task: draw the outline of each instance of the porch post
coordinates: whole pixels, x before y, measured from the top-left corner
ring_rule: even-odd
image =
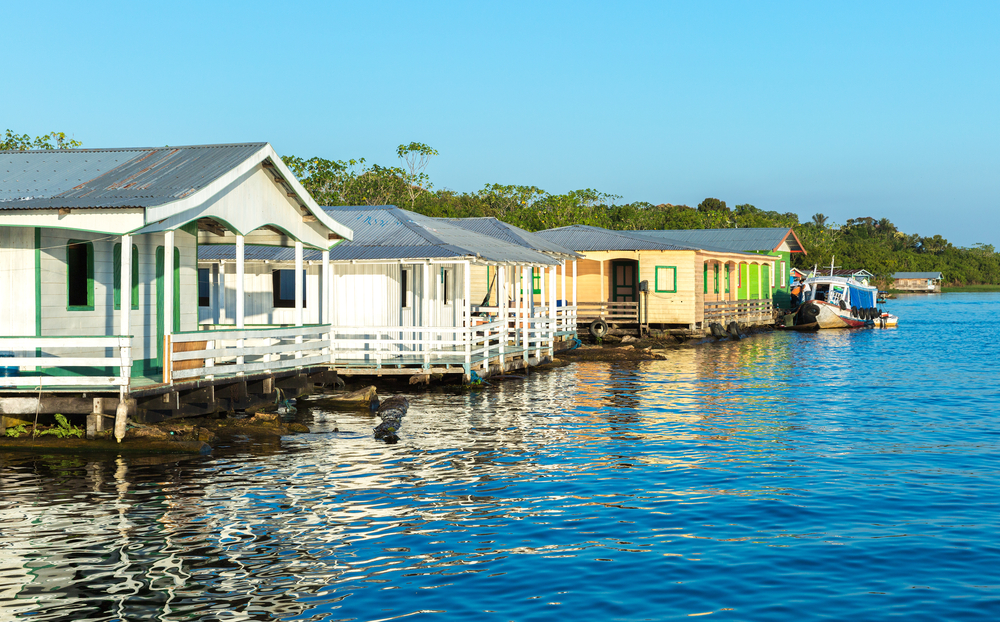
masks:
[[[531,346],[531,324],[530,319],[534,296],[533,293],[533,269],[529,266],[522,266],[522,279],[521,288],[523,291],[522,301],[523,307],[523,313],[522,336],[524,349],[523,354],[523,358],[526,368],[528,363],[530,344]]]
[[[245,263],[244,259],[245,247],[245,239],[243,235],[237,233],[236,238],[236,290],[235,295],[236,301],[236,327],[242,330],[245,326],[245,295],[244,291],[245,287]],[[236,357],[236,362],[238,366],[242,366],[245,361],[242,351],[244,344],[243,339],[237,339],[237,351],[241,353]],[[242,375],[243,371],[238,371],[237,374]]]
[[[506,266],[500,263],[497,268],[498,270],[497,280],[498,286],[497,294],[498,300],[498,312],[497,316],[501,323],[499,330],[499,365],[501,373],[505,370],[505,348],[507,340],[508,325],[507,310],[507,304],[508,288]]]
[[[573,280],[572,287],[572,303],[573,307],[572,318],[572,329],[575,333],[578,329],[577,321],[578,313],[578,297],[577,278],[578,262],[575,258],[572,263],[573,264],[572,271]]]
[[[568,302],[566,294],[567,294],[566,273],[567,265],[564,259],[560,268],[561,272],[561,289],[562,311],[562,325],[564,331],[568,330]]]
[[[426,330],[429,325],[428,321],[430,306],[429,298],[432,294],[432,286],[430,280],[430,265],[429,261],[424,261],[422,272],[421,303],[421,312],[420,325],[424,328],[420,332],[421,349],[424,353],[424,363],[426,368],[430,368],[430,333]]]
[[[173,276],[175,268],[174,261],[175,231],[169,230],[164,233],[164,299],[163,303],[164,315],[164,335],[169,337],[173,332],[174,281]],[[121,299],[124,300],[124,294]]]
[[[472,327],[471,304],[471,262],[467,260],[462,263],[463,268],[464,286],[464,310],[466,332],[465,341],[465,360],[466,372],[471,382],[471,361],[472,345],[476,332]]]
[[[512,286],[514,290],[513,294],[514,308],[514,333],[513,346],[518,347],[523,339],[520,335],[520,331],[521,297],[521,289],[518,282],[520,274],[523,279],[523,270],[515,265],[512,269],[511,274]]]
[[[294,292],[295,298],[295,322],[296,326],[303,326],[303,295],[304,281],[302,273],[303,267],[303,245],[301,241],[295,240],[294,278],[295,288]]]
[[[245,295],[244,291],[245,285],[245,264],[244,260],[245,244],[245,239],[243,235],[237,234],[236,239],[236,286],[235,298],[236,328],[245,328]]]
[[[295,240],[295,264],[294,271],[295,293],[295,323],[297,327],[303,326],[303,304],[304,284],[303,265],[303,245],[301,241]],[[295,336],[295,343],[299,344],[303,343],[303,336],[300,334]],[[303,354],[300,348],[295,351],[295,358],[302,358]]]
[[[548,338],[549,346],[548,348],[550,357],[554,356],[554,347],[556,332],[556,267],[552,266],[549,270],[549,325]]]
[[[330,277],[329,250],[326,249],[322,251],[321,286],[322,296],[322,315],[319,319],[321,324],[328,324],[332,323],[332,310],[331,306],[332,300],[332,289],[330,286]]]
[[[226,311],[225,277],[226,279],[225,260],[218,263],[217,279],[215,283],[217,316],[214,322],[220,325],[227,323],[228,315]]]
[[[164,298],[162,307],[164,315],[163,321],[164,333],[163,356],[163,382],[171,382],[172,362],[172,342],[171,337],[173,333],[174,299],[174,256],[175,234],[174,230],[169,230],[164,233]],[[126,301],[123,295],[120,300]]]
[[[120,307],[120,330],[119,334],[128,339],[128,346],[121,349],[120,356],[122,363],[120,374],[125,381],[126,387],[129,383],[132,359],[131,352],[131,331],[130,322],[132,282],[132,236],[124,233],[121,237]]]

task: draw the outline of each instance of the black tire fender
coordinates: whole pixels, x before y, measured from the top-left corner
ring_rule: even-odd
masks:
[[[603,338],[608,332],[608,325],[603,319],[595,319],[589,326],[588,330],[591,336],[597,339]]]
[[[839,302],[839,306],[841,310],[847,310],[848,308],[846,303],[844,300],[840,300]]]

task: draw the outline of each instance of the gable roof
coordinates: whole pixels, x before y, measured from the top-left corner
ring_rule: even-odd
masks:
[[[941,272],[897,272],[892,275],[892,279],[934,279],[941,280],[943,277]]]
[[[135,233],[148,233],[177,228],[196,218],[215,200],[243,181],[260,165],[274,171],[274,183],[281,186],[281,196],[291,197],[323,227],[343,238],[351,239],[351,231],[324,213],[267,142],[150,148],[80,149],[62,150],[0,151],[0,211],[71,209],[110,209],[143,208],[145,226]],[[320,239],[318,231],[308,236]],[[301,220],[301,213],[293,216]]]
[[[566,248],[582,252],[593,251],[677,250],[705,251],[735,254],[747,254],[739,251],[706,245],[698,245],[671,240],[657,236],[648,236],[644,231],[621,230],[612,230],[586,225],[573,225],[541,231],[535,234]]]
[[[471,218],[440,218],[436,220],[444,221],[474,232],[534,250],[576,258],[581,257],[579,253],[552,242],[538,235],[493,217],[475,217]]]
[[[330,252],[330,260],[412,259],[462,257],[480,258],[489,262],[546,265],[558,265],[559,261],[538,251],[461,227],[445,219],[439,219],[404,210],[394,206],[339,206],[323,208],[327,214],[354,230],[354,240],[336,245]]]
[[[680,242],[698,245],[709,245],[719,248],[725,248],[735,251],[775,251],[787,241],[792,253],[807,253],[792,228],[725,228],[721,229],[654,230],[644,230],[640,233]]]
[[[267,143],[238,144],[151,148],[0,151],[0,209],[91,208],[148,207],[165,204],[193,194],[261,150]]]

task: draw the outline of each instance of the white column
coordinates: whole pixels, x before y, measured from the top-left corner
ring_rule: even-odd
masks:
[[[508,287],[506,265],[499,265],[497,279],[498,287],[497,291],[498,301],[498,314],[497,316],[501,323],[499,330],[499,356],[501,373],[505,368],[505,351],[507,340],[508,325],[507,312],[507,308]]]
[[[466,328],[465,345],[465,364],[471,378],[471,359],[472,343],[474,338],[475,332],[472,326],[471,305],[471,264],[468,260],[459,265],[463,267],[464,292],[463,311],[465,320],[464,324]]]
[[[164,315],[164,335],[171,335],[173,332],[174,280],[173,276],[175,268],[174,261],[175,231],[169,230],[164,233],[164,299],[163,303]]]
[[[522,293],[522,287],[519,286],[519,276],[523,280],[523,268],[513,266],[511,273],[512,286],[514,291],[514,347],[522,346],[523,337],[520,336],[520,321]]]
[[[572,304],[573,308],[572,315],[572,330],[577,331],[578,303],[578,296],[577,280],[578,262],[575,258],[572,263],[572,274],[573,278],[572,289]]]
[[[295,248],[294,275],[295,289],[295,323],[297,327],[303,326],[303,301],[304,293],[303,258],[304,248],[301,241],[295,240]],[[303,343],[303,335],[297,335],[294,343],[299,344]],[[302,358],[303,354],[300,348],[295,353],[295,358]]]
[[[556,328],[556,267],[554,266],[549,269],[549,325],[548,338],[549,344],[548,348],[550,357],[554,355],[554,348]]]
[[[319,322],[323,324],[328,324],[332,323],[332,291],[330,274],[329,255],[329,250],[322,250],[321,286],[322,296],[322,315]]]
[[[529,319],[530,310],[533,300],[533,294],[532,271],[530,267],[522,266],[521,273],[522,306],[520,313],[522,320],[521,329],[523,353],[523,359],[526,364],[529,357],[530,337],[530,324]]]
[[[295,320],[296,326],[303,326],[303,307],[304,281],[302,273],[303,269],[303,258],[304,248],[301,241],[296,240],[294,250],[295,257],[294,261],[295,303]]]
[[[132,236],[124,233],[121,237],[120,303],[120,336],[131,337],[130,315],[131,311],[132,283]],[[123,348],[120,354],[122,363],[121,374],[123,378],[129,378],[130,376],[132,358],[131,353],[131,339],[129,345]]]
[[[562,325],[564,331],[568,330],[568,314],[567,283],[567,275],[566,273],[567,267],[565,259],[562,263],[560,268],[561,272],[561,284],[562,316]]]
[[[422,271],[421,304],[421,311],[420,326],[426,329],[429,325],[430,296],[433,291],[430,273],[430,262],[424,261]],[[430,362],[430,356],[429,352],[430,346],[430,334],[425,330],[420,331],[421,350],[425,352],[424,359],[425,366],[429,368]]]
[[[245,328],[245,263],[244,259],[245,247],[245,239],[243,235],[236,234],[236,276],[235,298],[236,328]]]
[[[221,261],[218,265],[218,270],[216,286],[216,301],[217,315],[215,322],[220,325],[227,323],[228,318],[228,314],[226,310],[226,288],[225,290],[226,276],[225,261]]]
[[[236,313],[236,327],[241,329],[245,327],[245,239],[243,235],[237,233],[236,240],[236,289],[235,293]],[[236,358],[237,365],[243,365],[245,361],[245,357],[239,354]],[[237,349],[241,352],[245,342],[240,338],[237,342]],[[237,374],[242,375],[242,370]]]

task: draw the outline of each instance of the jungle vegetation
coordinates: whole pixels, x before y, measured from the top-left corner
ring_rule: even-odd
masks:
[[[885,285],[888,276],[898,271],[941,271],[949,285],[1000,285],[1000,256],[991,245],[979,243],[967,248],[955,247],[940,235],[924,236],[902,232],[888,219],[861,215],[842,224],[833,223],[821,213],[802,221],[797,213],[769,211],[745,203],[730,207],[721,199],[707,198],[696,206],[644,202],[620,203],[621,197],[587,188],[556,195],[535,186],[490,184],[475,192],[459,192],[448,189],[433,189],[425,169],[436,151],[421,142],[398,146],[399,166],[383,167],[361,159],[343,161],[285,156],[284,160],[321,205],[399,205],[427,215],[439,217],[494,217],[530,231],[579,224],[622,230],[775,227],[792,227],[809,254],[794,256],[793,265],[803,268],[834,265],[851,269],[866,269]]]
[[[555,195],[535,186],[491,183],[476,191],[460,192],[445,188],[435,189],[426,170],[438,151],[423,143],[413,142],[397,147],[398,162],[390,167],[368,162],[364,159],[333,160],[317,157],[282,156],[284,161],[320,205],[397,205],[435,217],[471,217],[492,216],[530,231],[579,224],[622,230],[773,227],[793,227],[809,254],[794,256],[793,264],[801,268],[834,264],[849,269],[866,269],[882,281],[896,271],[942,271],[946,284],[957,286],[1000,285],[1000,256],[992,245],[981,243],[958,248],[939,235],[923,236],[900,231],[888,219],[862,215],[843,224],[834,223],[821,213],[803,221],[793,212],[778,213],[743,203],[730,208],[723,199],[707,198],[696,206],[644,202],[620,203],[620,196],[586,188]],[[82,143],[56,131],[33,139],[27,134],[19,135],[8,129],[0,138],[0,149],[52,149],[80,147]]]

